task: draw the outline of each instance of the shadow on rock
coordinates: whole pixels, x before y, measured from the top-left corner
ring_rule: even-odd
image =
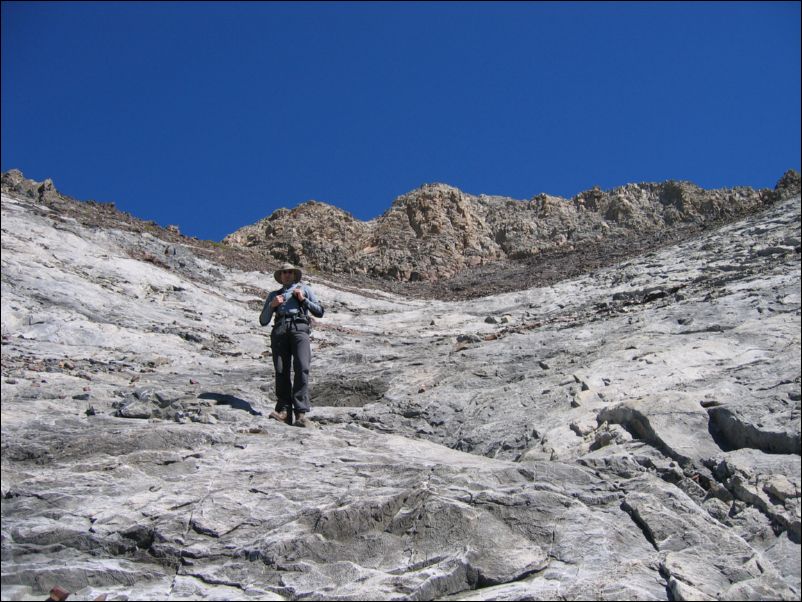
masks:
[[[218,405],[228,405],[234,409],[246,411],[253,415],[262,415],[262,413],[254,409],[250,402],[231,395],[211,392],[205,392],[198,395],[198,398],[212,400],[216,401]]]
[[[768,454],[793,454],[800,455],[802,451],[800,433],[782,429],[774,431],[752,424],[738,415],[737,411],[723,406],[706,408],[710,419],[709,431],[723,451],[730,451],[743,448],[752,448],[761,450]]]
[[[369,380],[339,378],[318,383],[312,387],[311,402],[313,406],[346,407],[360,407],[381,400],[389,387],[388,383],[379,377]]]

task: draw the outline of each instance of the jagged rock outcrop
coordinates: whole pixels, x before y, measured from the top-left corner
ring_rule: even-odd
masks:
[[[306,203],[292,210],[281,209],[253,225],[242,228],[224,239],[228,245],[262,248],[279,257],[326,272],[360,273],[399,281],[433,281],[450,278],[469,268],[505,260],[527,260],[555,250],[571,252],[585,246],[625,241],[631,244],[660,232],[686,230],[689,234],[704,226],[741,217],[799,192],[799,174],[789,170],[773,191],[745,188],[705,190],[689,182],[668,181],[660,184],[631,184],[606,191],[595,188],[579,194],[571,200],[541,194],[528,201],[485,195],[473,196],[445,184],[429,184],[396,199],[386,214],[365,223],[342,211],[319,202]]]
[[[48,178],[42,182],[38,182],[25,178],[21,171],[16,169],[12,169],[3,173],[0,179],[2,186],[2,190],[8,192],[22,194],[29,198],[37,200],[41,202],[47,202],[59,197],[59,195],[52,180]]]
[[[247,247],[258,246],[279,260],[305,265],[310,257],[316,258],[316,269],[329,272],[337,271],[338,267],[348,262],[355,246],[367,236],[369,226],[346,212],[325,203],[310,201],[292,209],[279,209],[266,218],[251,226],[239,230],[225,239],[227,243]]]
[[[313,327],[313,429],[298,429],[265,418],[273,406],[268,330],[257,326],[262,301],[275,282],[264,264],[213,246],[131,220],[109,208],[15,192],[2,194],[2,599],[42,599],[57,585],[79,599],[179,600],[402,599],[577,599],[692,600],[800,599],[800,197],[787,197],[726,226],[566,280],[460,301],[410,298],[315,275],[311,284],[329,310]],[[448,223],[467,224],[458,199],[441,199],[456,212]],[[560,202],[548,211],[571,211]]]

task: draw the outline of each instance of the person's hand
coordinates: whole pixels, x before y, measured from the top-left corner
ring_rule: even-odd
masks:
[[[295,288],[292,293],[298,301],[300,303],[304,302],[305,296],[303,290],[300,288]]]
[[[273,309],[277,308],[279,305],[283,304],[285,300],[283,295],[277,295],[273,300],[271,303],[270,307]]]

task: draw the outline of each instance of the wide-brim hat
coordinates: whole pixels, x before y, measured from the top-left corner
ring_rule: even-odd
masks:
[[[302,277],[302,273],[301,269],[289,263],[285,263],[274,272],[274,277],[279,284],[283,284],[281,277],[281,273],[286,270],[292,270],[294,273],[294,282],[300,282]]]

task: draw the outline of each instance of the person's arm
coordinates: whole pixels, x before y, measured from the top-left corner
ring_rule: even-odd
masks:
[[[260,325],[265,326],[269,324],[272,318],[275,308],[278,304],[276,302],[276,297],[278,296],[276,292],[271,292],[268,296],[266,301],[260,314],[259,319]]]
[[[305,297],[301,304],[309,313],[318,318],[322,318],[325,310],[322,304],[317,299],[313,291],[308,287],[304,286],[303,290]]]

